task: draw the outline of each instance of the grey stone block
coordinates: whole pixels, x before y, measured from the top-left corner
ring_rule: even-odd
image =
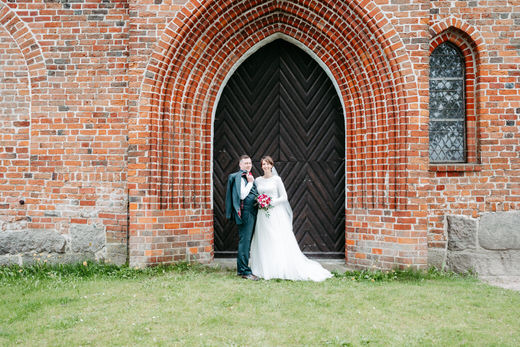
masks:
[[[23,231],[9,231],[0,233],[0,255],[7,254],[13,254],[35,252],[46,252],[63,253],[65,250],[66,241],[63,235],[51,230],[25,230]]]
[[[461,216],[447,216],[448,245],[448,250],[453,251],[463,250],[468,249],[476,249],[476,235],[477,225],[475,220],[466,218]]]
[[[439,269],[443,269],[445,265],[446,251],[444,248],[429,248],[428,251],[428,258],[427,256],[428,267],[434,267]]]
[[[82,224],[71,224],[70,228],[71,248],[73,252],[83,253],[87,252],[94,253],[98,251],[105,246],[105,231],[103,227],[96,224],[92,225]]]
[[[448,252],[447,257],[447,268],[457,273],[474,272],[481,276],[520,276],[520,251],[487,251],[483,250],[479,252]]]
[[[20,265],[20,257],[16,255],[17,256],[6,255],[2,255],[4,256],[0,256],[0,266],[19,265]]]
[[[475,255],[473,262],[475,267],[475,271],[480,275],[489,276],[516,276],[520,275],[520,251],[484,251]]]
[[[118,265],[122,265],[126,263],[127,253],[127,249],[126,244],[106,244],[105,251],[106,249],[105,260],[106,262],[111,263]]]
[[[520,250],[520,211],[510,212],[488,213],[482,215],[480,220],[478,241],[481,247],[490,250]]]
[[[475,254],[474,253],[456,252],[448,252],[446,258],[446,268],[451,271],[458,273],[474,272],[475,270],[474,258]]]

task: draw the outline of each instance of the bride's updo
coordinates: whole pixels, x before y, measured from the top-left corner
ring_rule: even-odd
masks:
[[[272,158],[269,156],[265,156],[261,158],[261,164],[265,161],[273,166],[274,166],[274,162]]]

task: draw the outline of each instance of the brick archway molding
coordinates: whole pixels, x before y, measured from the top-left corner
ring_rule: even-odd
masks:
[[[35,192],[35,183],[31,183],[24,175],[34,170],[33,162],[30,158],[34,150],[37,149],[38,143],[32,141],[34,126],[43,120],[38,117],[34,118],[33,114],[41,114],[42,106],[40,100],[34,96],[47,86],[47,73],[44,57],[40,46],[29,26],[25,23],[9,5],[8,1],[4,0],[0,2],[0,25],[7,33],[17,46],[25,64],[28,80],[27,89],[17,86],[17,92],[19,96],[28,95],[29,99],[27,113],[17,113],[19,120],[16,132],[17,143],[16,148],[17,155],[13,161],[13,166],[24,169],[17,174],[23,174],[23,179],[17,176],[14,180],[18,186],[8,194],[4,196],[9,204],[7,214],[19,218],[31,216],[30,220],[34,223],[38,223],[38,214],[33,211],[39,208],[39,198],[27,192]],[[22,206],[18,202],[22,199],[27,203]]]
[[[0,24],[9,34],[15,42],[24,58],[29,77],[29,92],[31,97],[29,114],[29,136],[32,132],[31,127],[33,123],[32,112],[40,112],[40,106],[33,106],[33,90],[37,90],[47,82],[47,74],[44,57],[40,47],[33,34],[29,28],[9,6],[3,2],[0,2]],[[29,152],[33,145],[31,142],[29,148]]]
[[[311,1],[251,1],[209,0],[202,3],[191,1],[181,10],[164,31],[149,62],[142,84],[138,115],[130,126],[129,173],[130,217],[130,264],[136,266],[184,260],[211,261],[213,257],[212,172],[212,128],[214,108],[225,81],[240,62],[257,44],[276,36],[282,36],[298,43],[318,59],[338,88],[345,114],[346,136],[346,257],[348,265],[359,267],[377,266],[387,268],[412,264],[424,267],[426,263],[426,218],[412,215],[408,194],[416,188],[408,182],[406,169],[412,157],[407,154],[408,118],[418,115],[416,79],[404,47],[393,27],[372,1],[351,0],[340,2],[329,0]]]
[[[44,59],[41,49],[29,28],[3,0],[0,4],[0,24],[6,29],[18,46],[25,60],[29,73],[31,90],[39,88],[41,83],[46,81],[47,77]]]

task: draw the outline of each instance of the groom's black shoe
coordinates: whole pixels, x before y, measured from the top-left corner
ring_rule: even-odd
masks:
[[[260,280],[259,279],[258,277],[252,274],[248,274],[250,275],[242,275],[241,277],[245,279],[256,281]]]

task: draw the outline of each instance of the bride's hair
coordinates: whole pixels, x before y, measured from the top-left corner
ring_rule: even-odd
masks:
[[[274,166],[274,162],[272,158],[269,156],[264,156],[263,158],[262,156],[261,163],[261,164],[265,161],[273,166]]]

